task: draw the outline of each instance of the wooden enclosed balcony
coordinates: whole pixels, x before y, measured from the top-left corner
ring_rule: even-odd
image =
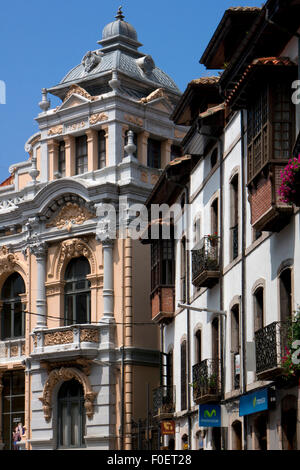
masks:
[[[174,315],[175,307],[175,290],[174,286],[159,286],[152,292],[151,297],[152,319],[158,323],[162,322],[167,323],[171,321]]]
[[[221,396],[221,363],[219,359],[206,359],[200,363],[193,366],[193,397],[196,404],[202,404],[210,402],[218,401]]]
[[[251,209],[251,222],[254,230],[259,232],[263,231],[278,232],[289,223],[293,210],[292,206],[282,202],[278,193],[280,185],[280,171],[286,166],[277,164],[270,166],[256,178],[256,180],[248,186],[249,190],[249,198]]]
[[[205,236],[192,251],[192,284],[198,287],[206,287],[210,288],[217,284],[220,276],[220,237],[214,236]]]
[[[153,391],[153,416],[161,420],[166,419],[172,419],[175,411],[175,386],[161,386]]]
[[[258,380],[270,380],[284,373],[283,365],[288,354],[289,354],[291,343],[292,342],[300,338],[299,334],[293,338],[293,333],[293,329],[298,324],[298,330],[296,328],[294,331],[298,331],[299,327],[299,324],[288,322],[275,322],[255,332],[256,365],[256,372]]]

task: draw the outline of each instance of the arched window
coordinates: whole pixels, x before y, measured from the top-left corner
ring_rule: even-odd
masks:
[[[239,177],[237,173],[232,179],[230,183],[230,228],[231,246],[230,250],[231,256],[231,261],[237,258],[239,251],[239,189],[238,191],[239,185]]]
[[[91,301],[90,290],[90,282],[87,278],[87,275],[90,274],[90,266],[88,261],[84,256],[79,258],[75,258],[71,260],[67,267],[65,275],[65,325],[80,324],[90,323],[90,305]]]
[[[181,345],[181,409],[182,411],[187,409],[187,345],[186,341],[183,341]]]
[[[281,272],[279,279],[280,287],[280,317],[281,321],[285,322],[290,320],[292,316],[292,290],[291,273],[291,269],[287,268]]]
[[[231,342],[232,364],[232,379],[233,389],[238,389],[240,386],[240,320],[239,305],[234,305],[231,310]]]
[[[17,273],[14,273],[8,277],[3,286],[1,294],[1,300],[3,304],[2,310],[1,333],[1,340],[15,338],[24,337],[25,333],[24,320],[24,314],[20,295],[25,293],[25,285],[21,276]]]
[[[58,396],[58,448],[76,448],[85,446],[84,438],[85,430],[85,418],[84,397],[82,385],[74,379],[66,382],[60,388]]]
[[[257,288],[254,294],[254,330],[255,332],[263,328],[264,326],[264,291],[263,287],[258,287],[260,288]]]

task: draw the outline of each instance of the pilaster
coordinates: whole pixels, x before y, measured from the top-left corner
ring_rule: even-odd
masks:
[[[88,157],[88,170],[89,172],[94,171],[98,169],[98,135],[97,131],[92,129],[88,129],[86,132],[87,139]]]
[[[51,181],[55,179],[54,175],[58,170],[58,152],[59,142],[54,139],[52,139],[48,141],[48,147],[49,167],[49,181]]]
[[[64,136],[65,145],[65,149],[66,169],[66,177],[70,177],[75,175],[75,138],[71,136],[67,135],[68,136]]]

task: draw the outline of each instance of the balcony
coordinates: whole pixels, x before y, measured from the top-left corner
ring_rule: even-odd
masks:
[[[175,411],[175,386],[161,386],[153,391],[153,416],[161,420],[166,419],[172,419]]]
[[[280,171],[284,169],[284,165],[272,165],[269,170],[266,170],[266,175],[260,175],[248,186],[249,192],[249,198],[251,209],[251,223],[255,231],[260,232],[265,231],[278,232],[284,228],[290,221],[291,216],[293,212],[293,207],[285,203],[281,202],[278,192],[280,184]]]
[[[294,325],[297,325],[299,331],[299,324],[290,322],[275,322],[255,332],[256,364],[256,372],[258,380],[267,380],[272,379],[283,374],[283,365],[284,359],[287,354],[287,348],[289,351],[292,342],[300,338],[295,336],[294,338],[292,333]]]
[[[82,325],[72,325],[70,326],[39,330],[31,333],[33,340],[33,349],[32,356],[43,358],[47,357],[51,358],[78,357],[96,357],[99,349],[99,344],[101,341],[101,335],[106,326],[102,325],[97,325],[86,324]]]
[[[214,402],[219,400],[221,396],[221,375],[220,371],[221,367],[221,361],[218,359],[206,359],[200,363],[193,366],[193,399],[196,404],[202,404],[210,402]]]
[[[174,286],[159,286],[152,292],[151,296],[151,300],[152,318],[154,322],[159,323],[167,323],[171,321],[174,315],[175,305],[175,290]]]
[[[214,236],[205,236],[192,251],[192,283],[197,287],[206,287],[210,288],[217,284],[220,276],[220,237]]]
[[[0,363],[3,362],[11,362],[20,361],[25,355],[25,338],[21,338],[19,339],[0,341]]]

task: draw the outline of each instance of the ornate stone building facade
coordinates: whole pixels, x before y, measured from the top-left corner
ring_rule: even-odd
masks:
[[[159,379],[159,343],[157,327],[149,325],[151,316],[148,298],[150,294],[150,250],[128,237],[114,239],[106,233],[99,215],[108,203],[113,205],[119,215],[123,206],[127,208],[120,219],[125,227],[130,218],[128,210],[132,205],[145,201],[165,166],[179,151],[178,146],[185,133],[185,127],[176,125],[168,119],[180,96],[180,92],[170,77],[157,67],[151,57],[141,52],[136,32],[119,10],[115,20],[104,28],[100,49],[88,52],[77,67],[71,70],[59,84],[42,92],[41,112],[36,119],[40,130],[26,142],[29,159],[10,167],[11,176],[0,188],[0,289],[1,293],[0,390],[0,448],[12,449],[12,432],[20,421],[26,429],[20,444],[29,449],[86,448],[95,449],[131,449],[133,445],[132,424],[140,418],[146,418],[147,392],[155,387]],[[47,93],[58,96],[63,102],[52,110]]]

